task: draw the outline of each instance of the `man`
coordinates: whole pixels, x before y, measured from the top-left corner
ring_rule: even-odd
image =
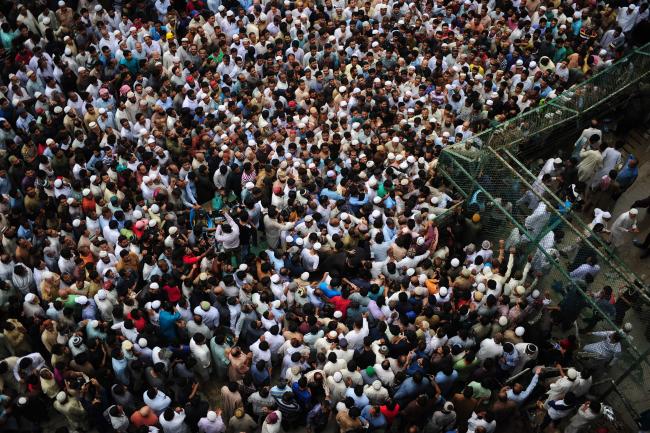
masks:
[[[588,400],[579,408],[577,413],[572,417],[569,423],[564,430],[565,433],[577,433],[580,431],[584,431],[584,427],[588,425],[601,416],[601,412],[602,406],[597,400]]]
[[[217,409],[216,411],[208,411],[207,415],[199,420],[198,425],[198,429],[199,433],[223,433],[226,428],[221,417],[221,409]]]
[[[239,226],[227,212],[223,212],[226,219],[227,223],[218,226],[215,235],[215,241],[222,243],[224,250],[228,253],[233,255],[238,261],[240,256],[239,254],[240,242]]]
[[[611,228],[611,243],[614,248],[620,248],[630,240],[632,234],[640,232],[637,227],[637,219],[638,211],[635,207],[628,211],[623,213],[616,219]]]
[[[182,408],[178,407],[174,409],[168,407],[163,414],[159,419],[160,424],[164,433],[189,433],[189,428],[187,424],[185,424],[185,412]]]
[[[229,430],[235,432],[248,433],[252,433],[257,429],[257,424],[252,417],[248,414],[241,408],[237,408],[234,413],[234,414],[230,419],[228,426]]]
[[[70,426],[77,430],[86,431],[88,428],[88,421],[86,411],[77,397],[68,396],[65,391],[60,391],[57,395],[54,404],[54,408],[65,417]]]
[[[594,355],[600,360],[607,364],[607,363],[611,364],[620,354],[622,349],[621,344],[621,336],[618,332],[612,331],[602,331],[598,332],[593,332],[589,335],[604,337],[601,341],[589,344],[583,347],[583,350]]]
[[[555,429],[564,417],[569,416],[577,405],[577,402],[576,398],[572,392],[568,392],[562,399],[548,401],[548,410],[542,423],[539,427],[539,431],[544,431],[550,423]]]
[[[453,429],[456,423],[456,413],[454,409],[454,404],[450,401],[446,401],[441,410],[435,411],[433,415],[424,428],[424,433],[445,433]]]
[[[514,384],[512,388],[508,387],[505,387],[501,390],[505,390],[508,401],[514,401],[519,407],[523,404],[535,388],[538,382],[541,372],[541,368],[537,368],[529,385],[524,389],[522,385],[518,382]]]
[[[597,324],[604,318],[603,314],[610,318],[610,320],[615,320],[616,316],[616,309],[613,302],[613,291],[611,286],[605,286],[596,296],[594,300],[598,309],[594,309],[591,317],[585,319],[586,326],[579,331],[583,333],[589,332],[594,329]]]

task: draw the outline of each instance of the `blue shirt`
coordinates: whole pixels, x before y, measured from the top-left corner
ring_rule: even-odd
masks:
[[[354,405],[360,409],[362,409],[368,406],[370,402],[369,401],[368,397],[364,394],[362,392],[361,396],[357,396],[353,389],[352,388],[348,388],[346,392],[346,397],[350,397],[354,402]]]
[[[623,167],[616,177],[616,181],[622,188],[626,188],[630,186],[636,179],[638,175],[638,165],[632,168],[629,165],[629,161],[637,159],[632,155],[630,155],[624,168]]]
[[[343,200],[344,198],[343,196],[333,191],[326,188],[322,190],[321,189],[320,195],[328,198],[334,200]]]
[[[121,383],[125,385],[129,385],[129,380],[127,366],[128,366],[128,362],[124,357],[120,360],[112,358],[112,367],[115,373],[116,379]]]
[[[159,325],[161,333],[167,340],[175,340],[177,337],[176,327],[176,323],[181,317],[180,313],[176,312],[172,314],[164,310],[159,313]]]
[[[371,411],[374,406],[366,405],[361,412],[361,417],[365,419],[369,423],[371,427],[375,429],[382,428],[388,424],[383,414],[380,412],[376,415],[371,415]]]
[[[441,393],[444,397],[450,392],[454,384],[458,379],[459,373],[454,369],[451,375],[446,375],[441,371],[438,372],[435,377],[435,381],[441,389]]]
[[[331,298],[335,296],[340,296],[342,292],[335,290],[331,289],[327,283],[323,282],[322,281],[319,285],[319,289],[329,298]]]
[[[520,406],[528,397],[537,385],[539,377],[537,374],[535,374],[527,388],[518,394],[515,394],[511,388],[506,392],[508,400],[515,401]]]
[[[261,371],[256,368],[258,367],[254,367],[249,371],[251,371],[251,375],[253,380],[253,383],[258,386],[264,385],[265,384],[270,380],[270,376],[268,370],[265,368],[261,370]]]
[[[309,392],[309,388],[302,390],[296,381],[292,386],[292,390],[295,396],[297,401],[301,407],[310,407],[311,399],[311,393]]]

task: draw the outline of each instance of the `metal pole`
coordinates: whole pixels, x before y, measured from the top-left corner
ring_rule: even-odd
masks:
[[[465,198],[469,197],[468,196],[468,195],[453,179],[446,171],[446,170],[441,167],[438,167],[438,171],[450,182],[455,189],[459,191],[459,193]]]

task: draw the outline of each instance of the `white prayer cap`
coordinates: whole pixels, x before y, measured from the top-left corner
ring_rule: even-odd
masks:
[[[524,327],[520,326],[515,329],[515,335],[519,337],[522,337],[524,335],[525,331]]]

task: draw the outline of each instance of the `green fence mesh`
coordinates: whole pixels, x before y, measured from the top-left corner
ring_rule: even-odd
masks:
[[[536,276],[533,282],[540,290],[548,292],[552,299],[560,301],[568,290],[574,289],[581,293],[586,306],[574,327],[587,328],[593,313],[605,318],[597,322],[593,330],[618,332],[624,335],[623,354],[610,366],[598,369],[594,390],[609,401],[624,417],[628,426],[637,414],[647,408],[647,400],[642,396],[650,390],[646,380],[650,367],[647,359],[648,347],[646,330],[639,326],[626,333],[621,329],[623,320],[611,320],[594,304],[594,297],[604,286],[611,286],[617,296],[625,290],[641,303],[650,301],[649,292],[642,281],[610,247],[602,236],[593,232],[582,219],[565,206],[564,198],[555,196],[548,188],[533,188],[539,168],[534,165],[535,157],[556,155],[564,144],[561,139],[575,139],[575,135],[595,114],[611,111],[617,101],[623,101],[650,78],[650,44],[634,51],[592,78],[570,89],[558,98],[465,141],[445,148],[438,159],[438,171],[448,185],[463,197],[465,210],[470,213],[477,212],[481,215],[481,240],[506,241],[506,247],[516,247],[520,261],[530,257]],[[570,274],[577,265],[584,263],[588,256],[601,267],[592,283],[585,285]],[[601,338],[588,334],[579,334],[582,344],[588,344]],[[533,215],[535,203],[544,203],[548,211]],[[632,310],[626,319],[641,312]],[[589,367],[590,359],[580,361]]]

